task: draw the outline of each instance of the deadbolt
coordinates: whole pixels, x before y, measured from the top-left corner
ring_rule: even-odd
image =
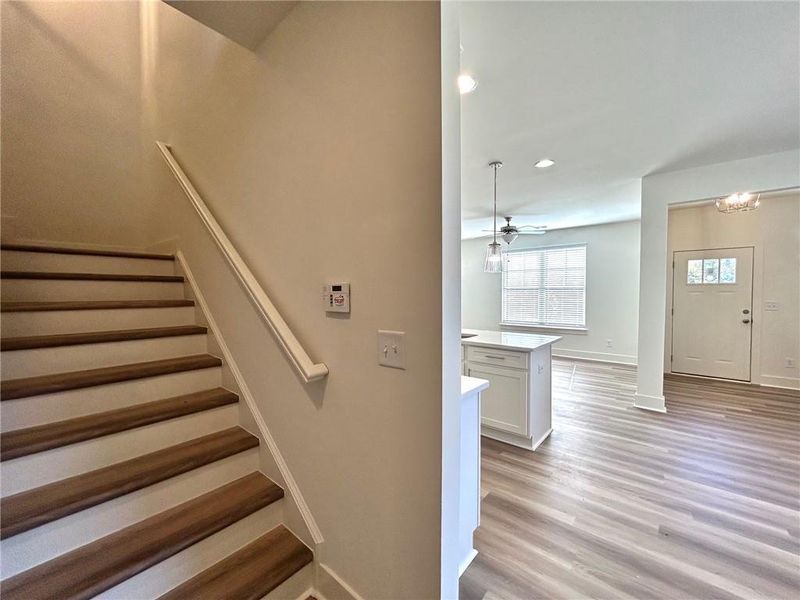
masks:
[[[743,309],[742,313],[746,315],[749,314],[750,314],[750,310],[748,309]]]

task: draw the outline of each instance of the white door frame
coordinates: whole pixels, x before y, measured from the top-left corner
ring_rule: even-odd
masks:
[[[725,246],[698,248],[689,248],[673,249],[671,258],[672,284],[670,303],[670,372],[682,376],[725,381],[736,381],[742,383],[753,383],[753,340],[755,333],[753,322],[755,315],[755,306],[753,302],[756,277],[756,250],[755,245],[742,245],[740,246]],[[675,373],[672,369],[672,358],[674,354],[674,335],[675,287],[676,283],[674,274],[676,253],[729,250],[735,250],[750,249],[752,253],[750,291],[750,307],[751,326],[750,345],[748,351],[749,371],[748,380],[738,380],[685,373]]]

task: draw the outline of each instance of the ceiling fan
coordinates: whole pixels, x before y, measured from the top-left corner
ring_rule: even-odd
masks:
[[[506,224],[498,230],[498,233],[507,244],[511,244],[520,234],[538,235],[542,235],[546,233],[546,226],[523,225],[518,227],[511,224],[511,219],[514,217],[505,216]],[[482,230],[485,232],[490,233],[494,233],[494,230]]]

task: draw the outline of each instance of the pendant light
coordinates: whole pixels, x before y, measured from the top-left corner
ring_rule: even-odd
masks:
[[[487,249],[484,267],[484,272],[491,273],[500,273],[502,270],[502,258],[501,247],[497,240],[497,170],[502,167],[503,163],[499,161],[494,161],[488,164],[494,169],[494,209],[493,242],[489,244]]]

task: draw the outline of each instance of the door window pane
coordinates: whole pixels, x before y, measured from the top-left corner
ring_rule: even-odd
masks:
[[[718,283],[719,277],[719,259],[703,259],[703,282],[707,284],[714,284]]]
[[[687,284],[701,284],[703,281],[703,259],[694,259],[688,260],[687,273]]]
[[[719,280],[720,283],[729,284],[736,284],[736,258],[724,258],[720,259]]]

